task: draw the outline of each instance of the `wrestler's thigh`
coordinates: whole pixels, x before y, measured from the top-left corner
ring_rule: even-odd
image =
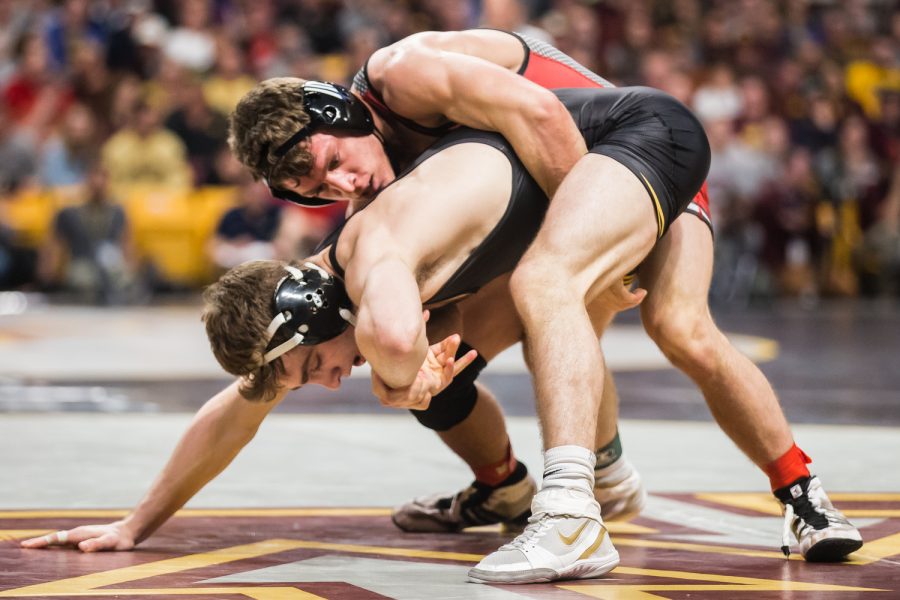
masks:
[[[495,279],[472,296],[457,304],[462,316],[463,339],[480,353],[483,358],[488,361],[504,350],[519,342],[523,336],[522,324],[514,307],[509,290],[509,274]]]
[[[713,236],[707,224],[693,214],[684,213],[674,221],[666,235],[658,241],[654,249],[640,267],[638,273],[640,287],[647,290],[648,294],[642,304],[642,313],[653,312],[664,309],[685,311],[696,315],[696,311],[707,310],[709,290],[713,266]]]
[[[588,291],[604,289],[636,267],[646,256],[655,242],[658,224],[651,199],[643,185],[629,169],[609,157],[597,154],[588,154],[582,157],[565,179],[551,202],[544,222],[523,262],[531,259],[554,267],[554,272],[566,277],[566,284],[572,286],[574,292],[590,298]]]

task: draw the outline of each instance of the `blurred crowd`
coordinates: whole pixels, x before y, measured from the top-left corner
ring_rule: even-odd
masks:
[[[138,302],[168,284],[130,238],[132,213],[125,198],[144,187],[186,191],[225,186],[236,190],[234,207],[221,215],[203,250],[210,264],[222,270],[249,258],[289,256],[304,252],[342,216],[336,211],[308,211],[274,203],[263,185],[250,180],[226,149],[227,114],[258,79],[287,75],[346,83],[374,50],[418,31],[488,27],[525,32],[548,41],[617,85],[649,85],[665,90],[692,107],[706,127],[714,151],[709,180],[717,246],[713,301],[746,303],[760,298],[900,295],[900,5],[891,0],[0,0],[0,289],[66,291],[91,302]],[[66,198],[39,240],[23,240],[6,209],[36,191],[49,190]]]

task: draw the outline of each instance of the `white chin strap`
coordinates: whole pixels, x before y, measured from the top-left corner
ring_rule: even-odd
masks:
[[[271,362],[297,346],[302,344],[305,338],[304,334],[308,332],[309,328],[307,324],[302,324],[291,338],[265,353],[263,364],[267,364]],[[276,333],[292,316],[288,310],[274,316],[267,329],[266,344],[270,342]],[[289,274],[280,280],[276,286],[276,292],[288,277],[298,281],[303,281],[303,274],[301,270],[293,266],[285,265],[285,269]],[[355,327],[357,322],[356,316],[349,310],[342,308],[338,310],[340,316],[351,325]],[[324,278],[331,277],[330,273],[313,263],[307,262],[302,266],[318,271]]]
[[[268,364],[277,358],[281,356],[295,347],[302,344],[304,337],[303,333],[308,332],[308,326],[303,324],[293,336],[266,353],[264,356],[264,364]],[[267,330],[266,344],[268,344],[277,331],[291,316],[290,312],[286,311],[276,315],[270,323]]]

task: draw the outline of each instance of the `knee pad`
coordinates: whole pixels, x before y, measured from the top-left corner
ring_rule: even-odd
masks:
[[[479,355],[471,364],[452,380],[450,384],[441,392],[432,398],[429,408],[423,411],[415,410],[410,411],[421,424],[430,429],[437,431],[447,431],[464,420],[471,414],[477,400],[477,390],[475,382],[480,373],[488,363]],[[462,341],[456,355],[457,359],[473,348]]]

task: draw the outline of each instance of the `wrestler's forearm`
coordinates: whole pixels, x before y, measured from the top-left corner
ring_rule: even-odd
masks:
[[[526,169],[551,199],[565,177],[587,151],[584,140],[564,106],[556,101],[555,105],[549,103],[537,116],[531,116],[509,122],[499,130],[510,142]],[[510,125],[516,129],[511,130]]]
[[[266,404],[250,403],[239,396],[235,383],[209,400],[199,411],[178,443],[167,463],[144,497],[123,522],[133,536],[135,544],[145,540],[202,488],[226,468],[240,451],[253,437],[264,417],[279,400]]]

